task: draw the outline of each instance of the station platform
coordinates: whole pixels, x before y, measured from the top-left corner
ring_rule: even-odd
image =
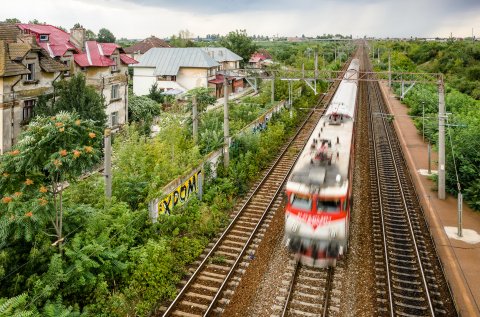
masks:
[[[463,207],[463,234],[461,238],[457,234],[457,198],[448,194],[445,200],[439,200],[434,183],[428,177],[428,144],[422,140],[422,135],[418,133],[411,119],[408,115],[408,108],[399,101],[389,89],[387,83],[381,83],[382,91],[387,102],[391,113],[395,116],[393,122],[402,146],[405,158],[408,164],[433,237],[460,316],[480,316],[480,212],[473,212],[464,202]],[[437,154],[432,149],[431,156],[431,167],[432,171],[437,169]],[[447,169],[452,167],[446,165]]]

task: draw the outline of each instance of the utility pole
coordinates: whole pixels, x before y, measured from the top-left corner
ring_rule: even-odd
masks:
[[[228,169],[229,163],[229,117],[228,98],[228,85],[227,74],[225,70],[224,77],[224,167]]]
[[[112,183],[111,160],[111,153],[112,155],[111,146],[111,129],[107,128],[104,132],[104,166],[105,188],[105,195],[107,199],[110,199],[112,195]]]
[[[314,54],[314,58],[315,74],[315,80],[319,79],[318,78],[318,52],[319,51],[315,50]]]
[[[273,74],[273,77],[271,81],[271,102],[273,106],[275,99],[275,74]]]
[[[439,154],[438,161],[438,198],[443,200],[445,197],[445,111],[444,88],[443,77],[440,77],[438,84],[439,98],[439,127],[438,156]]]
[[[198,142],[198,116],[197,101],[197,97],[198,96],[194,95],[192,97],[192,109],[193,129],[193,136],[194,144],[197,144]]]
[[[391,52],[389,52],[388,61],[388,65],[389,79],[389,83],[388,85],[390,89],[392,87],[391,70]]]

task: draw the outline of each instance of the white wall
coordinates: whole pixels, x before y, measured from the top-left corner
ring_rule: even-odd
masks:
[[[144,95],[148,94],[151,87],[156,81],[156,76],[154,76],[155,67],[134,67],[133,84],[133,91],[135,95]]]

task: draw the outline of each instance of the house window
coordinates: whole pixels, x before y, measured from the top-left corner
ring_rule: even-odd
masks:
[[[113,72],[117,72],[118,70],[118,57],[115,56],[111,58],[114,62],[116,64],[111,66],[111,71]]]
[[[66,76],[70,76],[70,60],[65,60],[63,61],[64,65],[66,65],[68,68],[68,70],[64,72],[64,74],[62,75]]]
[[[34,81],[35,79],[35,65],[34,63],[30,63],[26,65],[28,66],[27,67],[30,72],[31,73],[26,75],[26,80],[29,81]]]
[[[118,121],[118,111],[114,112],[112,112],[111,115],[111,126],[114,127],[118,125],[119,124]]]
[[[33,115],[33,109],[35,105],[36,101],[35,99],[30,99],[32,100],[25,100],[24,102],[23,113],[22,122],[24,123],[28,123],[32,117]]]
[[[49,35],[47,34],[41,34],[39,38],[40,42],[47,42],[49,39]]]
[[[111,94],[111,100],[118,99],[120,98],[119,91],[119,84],[114,84],[116,85],[112,85]]]

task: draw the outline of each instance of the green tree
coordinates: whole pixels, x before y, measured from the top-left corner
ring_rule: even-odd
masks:
[[[191,112],[193,99],[195,96],[197,104],[197,109],[199,113],[204,112],[206,111],[208,106],[211,105],[215,104],[216,100],[215,96],[212,95],[212,88],[198,87],[199,88],[190,89],[186,95],[188,102],[187,110]]]
[[[165,98],[165,97],[162,93],[162,91],[158,88],[158,84],[156,82],[150,87],[148,97],[149,98],[157,102],[158,103],[163,103]]]
[[[243,58],[243,63],[248,62],[251,56],[256,50],[256,46],[252,39],[247,35],[246,30],[237,30],[234,32],[232,31],[228,33],[228,35],[221,38],[220,41],[220,45],[229,49]]]
[[[98,34],[97,41],[101,43],[115,43],[116,39],[112,32],[105,28],[103,28],[99,30]]]
[[[86,39],[89,40],[96,40],[97,36],[92,30],[88,29],[87,28],[85,35],[86,35]]]
[[[19,141],[10,152],[0,156],[0,187],[1,197],[0,210],[3,216],[0,220],[0,245],[4,245],[7,241],[23,239],[27,241],[31,241],[36,232],[49,224],[53,225],[54,233],[49,235],[53,236],[61,249],[63,234],[63,206],[62,193],[66,182],[75,182],[80,175],[91,168],[95,163],[99,162],[101,154],[101,132],[92,120],[81,120],[78,115],[62,112],[53,117],[37,117],[29,124],[28,129],[21,134]]]
[[[161,114],[160,104],[146,96],[138,96],[134,95],[129,98],[129,108],[128,106],[129,114],[129,121],[139,123],[141,131],[148,136],[150,133],[150,128],[153,122],[153,118]]]
[[[3,21],[6,23],[21,23],[21,21],[19,19],[15,18],[8,18]]]
[[[53,116],[62,111],[73,112],[78,113],[81,119],[90,119],[96,122],[96,125],[101,128],[105,126],[107,118],[105,111],[104,101],[102,96],[96,92],[94,88],[86,85],[85,77],[81,74],[77,74],[68,80],[63,80],[55,84],[55,88],[57,96],[53,99],[53,95],[43,96],[39,99],[38,105],[35,108],[35,115],[44,116]]]

